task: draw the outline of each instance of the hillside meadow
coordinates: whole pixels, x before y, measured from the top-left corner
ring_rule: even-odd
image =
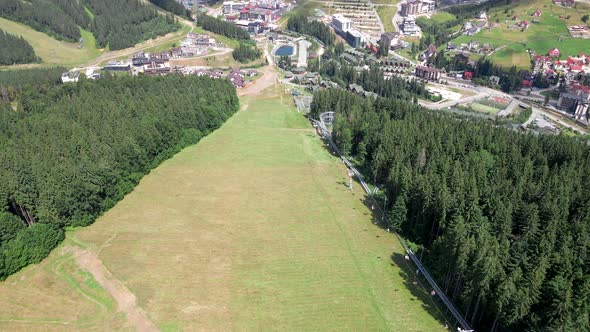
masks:
[[[413,280],[412,268],[403,259],[403,248],[393,235],[373,225],[374,218],[358,183],[352,192],[348,190],[346,169],[338,158],[330,154],[302,114],[295,112],[290,97],[274,94],[242,98],[242,109],[224,125],[197,144],[186,148],[147,175],[133,191],[89,227],[68,231],[66,241],[41,263],[26,268],[0,284],[0,328],[8,330],[123,329],[137,327],[138,312],[145,312],[143,318],[164,331],[190,330],[371,330],[443,331],[444,320],[428,292]],[[128,316],[119,311],[121,293],[134,300]],[[88,271],[109,271],[107,277]],[[36,305],[41,300],[43,311]]]

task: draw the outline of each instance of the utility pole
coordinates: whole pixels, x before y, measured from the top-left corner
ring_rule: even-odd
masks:
[[[385,197],[384,208],[382,215],[382,222],[384,221],[387,209],[387,196],[385,193]]]

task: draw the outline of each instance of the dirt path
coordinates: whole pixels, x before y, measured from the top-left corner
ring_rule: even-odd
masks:
[[[257,95],[261,93],[268,88],[273,86],[276,82],[277,76],[276,70],[270,65],[263,68],[263,75],[252,84],[238,91],[238,96],[250,96]]]
[[[124,285],[104,266],[102,262],[94,252],[78,248],[71,248],[77,263],[83,268],[89,271],[97,281],[116,301],[120,311],[125,313],[128,321],[139,331],[160,331],[147,316],[145,312],[137,305],[135,295]]]
[[[277,81],[277,72],[274,66],[274,62],[271,55],[268,53],[268,49],[265,44],[264,49],[264,53],[268,63],[269,64],[262,69],[263,75],[252,84],[238,91],[238,96],[258,95],[263,91],[275,85]]]

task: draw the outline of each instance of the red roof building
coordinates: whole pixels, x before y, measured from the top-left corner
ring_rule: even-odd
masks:
[[[525,87],[529,88],[532,87],[533,83],[532,81],[527,80],[523,80],[522,82],[522,86]]]
[[[466,70],[463,74],[463,79],[467,80],[471,80],[473,77],[473,72],[467,71]]]
[[[581,84],[574,84],[570,86],[570,91],[571,93],[575,93],[579,91],[584,92],[582,93],[590,94],[590,87],[585,86]]]
[[[548,52],[548,55],[551,57],[559,57],[560,55],[560,51],[556,48],[553,49]]]

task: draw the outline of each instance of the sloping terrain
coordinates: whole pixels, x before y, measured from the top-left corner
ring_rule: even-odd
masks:
[[[23,24],[8,20],[4,18],[0,18],[0,29],[12,34],[23,37],[28,42],[29,42],[44,64],[69,65],[73,65],[83,63],[99,56],[102,53],[95,47],[95,40],[93,36],[90,32],[82,30],[82,34],[84,41],[84,46],[80,48],[79,44],[62,41],[57,40],[44,33],[35,30]]]
[[[429,294],[415,286],[400,246],[394,236],[372,225],[373,217],[359,185],[351,193],[347,188],[346,169],[339,159],[330,155],[304,117],[294,111],[288,97],[266,96],[242,98],[243,108],[221,128],[195,145],[185,149],[146,176],[135,190],[91,226],[68,233],[68,240],[40,265],[29,267],[0,284],[0,328],[12,330],[63,329],[66,320],[71,328],[118,329],[137,328],[151,322],[163,330],[364,330],[443,331]],[[127,320],[120,311],[122,294],[133,294],[129,308],[136,318]],[[84,296],[76,289],[92,285],[93,297]],[[70,284],[68,280],[78,275],[86,276],[86,281]],[[52,267],[61,260],[67,268],[63,273]],[[36,308],[40,296],[52,306]],[[84,258],[94,268],[81,268],[77,261],[85,267]],[[113,295],[113,286],[122,292]]]

